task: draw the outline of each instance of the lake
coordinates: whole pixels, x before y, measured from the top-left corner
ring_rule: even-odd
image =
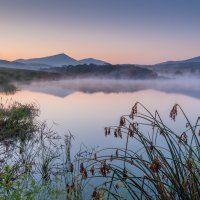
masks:
[[[152,113],[157,109],[164,120],[170,127],[181,133],[185,128],[186,123],[183,117],[179,116],[175,124],[169,117],[170,110],[175,103],[180,104],[189,118],[194,124],[196,119],[200,114],[200,81],[197,79],[183,78],[185,79],[169,80],[138,80],[134,81],[122,80],[97,80],[93,79],[73,80],[65,80],[46,82],[39,82],[26,85],[18,85],[21,91],[17,91],[14,95],[9,95],[1,94],[3,101],[11,99],[25,103],[35,102],[39,106],[41,111],[40,120],[46,120],[49,126],[60,134],[62,135],[66,134],[70,131],[75,137],[75,141],[73,141],[73,151],[77,152],[81,144],[83,144],[89,147],[117,147],[124,146],[124,141],[119,139],[113,139],[113,137],[104,137],[104,127],[120,124],[119,123],[120,116],[124,114],[130,114],[133,105],[138,101],[147,107]]]

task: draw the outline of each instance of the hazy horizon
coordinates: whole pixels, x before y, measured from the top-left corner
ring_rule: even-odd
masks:
[[[70,55],[63,52],[58,52],[58,53],[46,55],[45,54],[40,56],[41,57],[20,57],[13,60],[14,59],[7,59],[7,61],[11,61],[11,62],[22,59],[26,60],[31,59],[37,59],[44,58],[48,57],[55,56],[63,54],[65,54],[65,55],[70,57],[78,61],[80,61],[86,59],[95,59],[97,58],[93,58],[89,56],[84,58],[78,59],[75,57],[70,56]],[[150,65],[162,63],[169,61],[180,61],[194,58],[196,57],[200,57],[200,55],[198,56],[198,55],[196,56],[183,58],[178,60],[164,60],[157,63],[144,63],[146,64],[138,63],[126,63],[128,62],[124,63],[109,63],[112,64],[135,64],[148,65],[148,64]],[[106,62],[108,61],[105,60],[101,60]],[[0,56],[0,60],[2,59]]]

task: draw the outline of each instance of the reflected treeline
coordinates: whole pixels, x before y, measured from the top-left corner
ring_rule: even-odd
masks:
[[[37,71],[28,70],[20,69],[16,69],[0,68],[0,92],[3,92],[7,94],[14,94],[17,90],[16,84],[23,83],[28,84],[32,82],[32,81],[45,80],[54,80],[59,78],[60,76],[59,74],[51,72]]]
[[[78,92],[91,93],[101,92],[108,93],[132,92],[152,89],[153,90],[157,90],[172,93],[178,93],[197,98],[200,98],[200,82],[198,78],[193,77],[185,77],[177,79],[159,79],[137,80],[132,80],[122,79],[118,80],[114,79],[68,79],[66,80],[52,81],[34,82],[29,85],[24,85],[18,86],[23,89],[50,94],[57,96],[64,97],[78,91]]]
[[[7,95],[12,94],[16,94],[14,93],[18,90],[16,86],[13,84],[5,83],[7,84],[1,84],[0,87],[0,93],[3,93]]]
[[[196,74],[193,76],[189,75],[164,78],[158,77],[150,70],[135,66],[119,66],[107,65],[103,66],[91,65],[79,65],[75,67],[70,66],[58,68],[54,71],[37,71],[17,69],[12,69],[0,68],[0,92],[3,92],[7,94],[14,94],[18,89],[27,89],[33,91],[41,92],[63,97],[78,91],[80,92],[89,93],[101,92],[108,93],[132,92],[150,89],[173,93],[178,93],[198,98],[200,98],[200,83],[199,78]]]

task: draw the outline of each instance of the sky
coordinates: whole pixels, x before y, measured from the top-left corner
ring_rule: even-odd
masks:
[[[121,63],[151,64],[171,60],[179,60],[193,57],[200,56],[200,0],[97,0],[0,0],[0,59],[10,60],[14,60],[18,58],[24,58],[41,57],[60,53],[64,53],[76,59],[82,59],[91,57],[109,62],[114,64]]]

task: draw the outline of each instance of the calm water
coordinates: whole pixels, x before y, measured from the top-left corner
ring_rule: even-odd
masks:
[[[36,83],[26,86],[19,86],[22,88],[16,94],[8,96],[1,94],[2,100],[11,99],[21,102],[36,102],[40,107],[41,111],[40,120],[46,120],[50,126],[51,126],[62,135],[70,131],[75,137],[74,146],[74,151],[78,150],[81,144],[91,147],[102,147],[119,146],[124,145],[123,140],[118,139],[114,139],[111,137],[105,139],[104,132],[104,126],[118,125],[120,116],[124,114],[130,114],[131,109],[135,102],[138,101],[144,104],[149,110],[153,112],[157,109],[166,123],[174,129],[178,131],[184,130],[185,126],[185,120],[181,117],[179,117],[176,124],[173,123],[169,117],[169,113],[173,105],[176,103],[180,104],[187,114],[190,119],[195,122],[195,120],[200,114],[200,100],[198,96],[200,93],[200,80],[184,82],[180,80],[176,81],[134,81],[115,81],[111,82],[89,80],[60,81],[40,83]]]

